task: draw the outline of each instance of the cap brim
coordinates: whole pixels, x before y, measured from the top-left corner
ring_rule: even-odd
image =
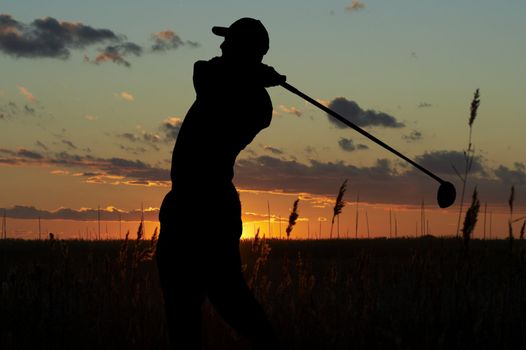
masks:
[[[220,36],[225,37],[228,31],[228,29],[227,27],[223,27],[215,26],[212,28],[212,32],[216,35]]]

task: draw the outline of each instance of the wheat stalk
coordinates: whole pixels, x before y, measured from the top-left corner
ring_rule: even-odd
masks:
[[[457,175],[460,179],[462,183],[462,188],[460,202],[459,211],[456,234],[458,237],[459,233],[460,223],[462,214],[465,191],[467,183],[469,173],[471,169],[474,157],[474,151],[472,147],[472,127],[477,116],[478,110],[480,103],[480,96],[479,89],[476,89],[474,96],[470,105],[470,116],[468,120],[469,131],[468,144],[467,150],[464,151],[465,167],[463,176],[461,175],[457,169],[453,165],[453,168]]]
[[[515,195],[515,190],[513,185],[512,185],[508,202],[510,210],[510,216],[508,222],[508,230],[509,236],[508,236],[510,244],[510,252],[513,247],[513,242],[514,238],[513,233],[513,224],[512,226],[513,220],[513,210]]]
[[[300,198],[296,199],[293,205],[293,209],[292,210],[289,217],[289,221],[288,225],[286,229],[287,238],[289,238],[295,224],[299,216],[298,212],[297,211],[298,209],[299,199]]]
[[[475,228],[477,221],[478,214],[480,206],[480,202],[478,198],[477,188],[475,187],[472,198],[472,202],[466,213],[462,230],[463,234],[465,248],[468,249],[468,245],[472,234]]]
[[[335,217],[342,213],[341,212],[345,205],[345,200],[344,202],[343,197],[346,191],[347,182],[347,178],[342,184],[339,189],[334,208],[333,209],[333,215],[331,225],[330,237],[332,240],[332,235]]]

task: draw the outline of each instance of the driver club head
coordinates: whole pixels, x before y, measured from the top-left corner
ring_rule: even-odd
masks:
[[[456,190],[453,184],[449,182],[445,181],[443,182],[442,182],[438,190],[437,195],[437,201],[441,209],[442,208],[446,208],[450,206],[455,202],[456,196]]]

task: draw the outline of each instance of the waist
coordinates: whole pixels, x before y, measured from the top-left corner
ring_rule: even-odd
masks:
[[[182,218],[202,217],[204,212],[208,212],[207,216],[213,216],[214,213],[221,212],[230,208],[235,208],[240,211],[240,199],[237,190],[231,181],[226,183],[218,184],[214,185],[206,183],[196,186],[186,186],[179,184],[172,184],[172,190],[168,192],[164,198],[160,208],[159,219],[162,222],[177,215]]]

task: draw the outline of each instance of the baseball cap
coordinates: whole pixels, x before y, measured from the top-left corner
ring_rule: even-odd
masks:
[[[236,45],[240,45],[244,48],[249,48],[258,51],[263,54],[266,54],[269,48],[269,38],[267,30],[260,21],[252,18],[245,17],[234,22],[228,27],[215,26],[211,29],[213,33],[219,36],[225,37],[225,40],[230,42]]]

